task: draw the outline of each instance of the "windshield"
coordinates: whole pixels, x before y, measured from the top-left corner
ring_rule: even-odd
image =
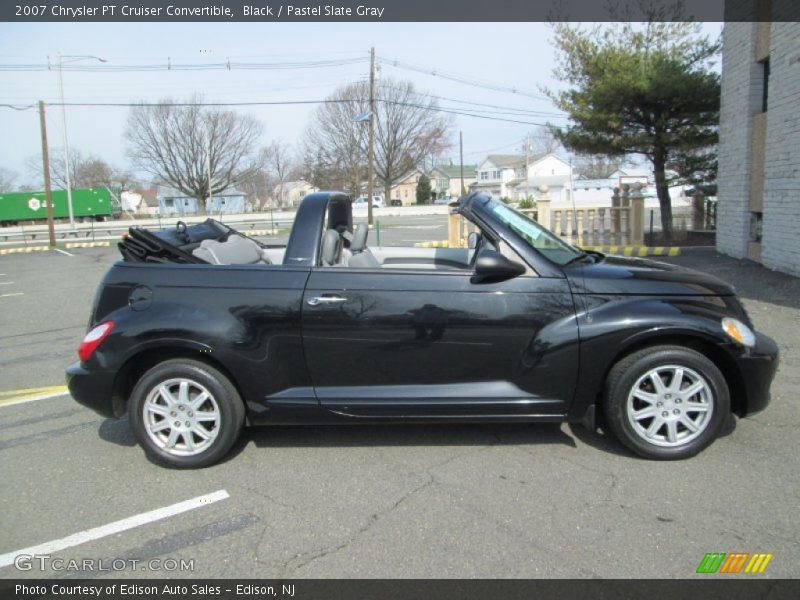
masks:
[[[581,250],[563,241],[550,231],[523,214],[504,204],[492,200],[489,207],[496,217],[520,235],[524,240],[548,259],[557,264],[564,265],[582,254]]]

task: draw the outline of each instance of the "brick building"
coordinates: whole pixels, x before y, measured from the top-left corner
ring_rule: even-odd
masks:
[[[723,46],[718,189],[719,207],[717,227],[717,247],[720,252],[739,258],[749,258],[773,269],[800,276],[800,22],[727,22],[724,27]],[[780,11],[784,3],[798,0],[773,0],[758,3],[759,11]]]

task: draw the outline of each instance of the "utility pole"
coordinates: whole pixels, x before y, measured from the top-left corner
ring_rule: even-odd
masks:
[[[369,128],[368,151],[368,196],[367,200],[368,218],[368,224],[372,226],[373,220],[373,201],[374,179],[374,133],[375,111],[375,48],[372,46],[370,54],[370,109]],[[389,203],[390,190],[384,190],[385,199],[385,203]]]
[[[212,193],[211,170],[211,146],[212,148],[211,136],[209,135],[207,151],[207,156],[206,167],[208,183],[208,191],[207,208],[211,205],[213,198]]]
[[[72,198],[71,181],[69,153],[69,147],[67,133],[66,115],[64,98],[63,77],[63,58],[60,51],[58,54],[58,78],[61,106],[63,134],[64,147],[63,147],[65,171],[65,175],[68,215],[71,228],[75,228]]]
[[[529,158],[531,144],[530,139],[530,133],[528,133],[526,137],[525,148],[525,169],[526,191],[526,200],[530,198],[529,179],[529,164],[530,156]]]
[[[58,57],[58,78],[61,106],[64,146],[65,179],[66,185],[68,214],[71,227],[75,229],[74,215],[72,197],[69,150],[67,130],[63,80],[63,71],[64,57],[59,50],[57,57]],[[76,56],[75,55],[65,57],[71,60],[67,62],[74,62],[86,59],[93,59],[103,63],[108,62],[104,59],[93,55],[84,55]]]
[[[463,196],[467,194],[466,187],[464,181],[464,172],[463,149],[463,131],[459,131],[460,153],[460,168],[461,190],[461,195]]]
[[[54,225],[50,173],[49,156],[46,127],[45,106],[43,101],[38,101],[39,109],[42,152],[43,170],[45,190],[45,199],[49,238],[49,244],[52,249],[56,246]]]

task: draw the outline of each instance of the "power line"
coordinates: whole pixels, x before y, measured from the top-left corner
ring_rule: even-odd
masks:
[[[165,71],[199,71],[222,70],[285,70],[326,68],[360,64],[369,60],[363,56],[358,58],[305,61],[271,62],[237,62],[228,60],[220,63],[174,63],[168,58],[166,62],[150,64],[129,65],[108,63],[100,64],[64,64],[58,67],[49,63],[45,64],[0,64],[0,71],[23,72],[36,72],[58,70],[80,72],[142,72]]]
[[[99,64],[61,64],[61,69],[69,71],[118,73],[123,72],[184,71],[236,70],[285,70],[327,68],[365,63],[369,57],[353,57],[349,58],[303,61],[269,62],[237,62],[228,60],[221,63],[174,63],[168,58],[166,62],[151,64],[126,65],[109,63]],[[383,59],[393,66],[443,78],[490,90],[507,92],[543,100],[550,99],[516,87],[484,82],[444,71],[422,67],[394,59]],[[420,92],[414,92],[418,95],[437,99],[443,101],[472,106],[494,109],[496,111],[451,107],[458,110],[494,115],[501,114],[534,117],[563,117],[564,114],[468,101]],[[0,72],[33,72],[50,71],[58,68],[48,62],[47,64],[0,64]]]
[[[506,114],[517,114],[521,116],[548,117],[548,116],[557,117],[566,117],[565,113],[550,112],[546,111],[541,111],[491,104],[475,102],[451,98],[422,92],[414,91],[413,94],[418,96],[431,98],[443,101],[452,102],[474,106],[491,108],[500,110],[502,115],[504,110]],[[476,109],[463,109],[466,110],[473,110],[477,112],[490,112]],[[392,89],[397,89],[390,86],[386,86]]]
[[[428,67],[419,66],[390,58],[380,58],[385,64],[397,68],[429,75],[472,86],[495,91],[511,93],[536,99],[550,101],[550,98],[515,86],[511,86],[478,80],[473,78]]]
[[[24,105],[1,104],[0,103],[0,107],[20,111],[28,110],[36,107],[36,104]]]
[[[46,103],[47,106],[96,107],[159,107],[163,106],[186,107],[228,107],[300,105],[344,103],[352,102],[352,99],[323,99],[319,100],[267,101],[239,102],[140,102],[136,103],[128,102],[58,102]],[[448,108],[436,107],[410,102],[393,101],[378,98],[376,102],[401,106],[406,106],[443,113],[483,119],[529,125],[546,125],[546,123],[528,121],[468,112]],[[20,108],[10,104],[0,104],[0,106],[17,110],[26,110],[36,105],[31,105]]]
[[[425,105],[408,102],[403,102],[380,99],[375,100],[377,101],[389,104],[413,107],[444,113],[483,119],[521,124],[530,125],[546,125],[546,123],[526,121],[515,119],[478,114],[438,107],[433,107]]]
[[[516,141],[496,147],[465,153],[466,156],[481,155],[518,146],[525,142],[524,138]]]
[[[267,101],[239,102],[141,102],[137,103],[125,102],[61,102],[46,103],[49,106],[96,107],[157,107],[164,106],[187,107],[201,107],[205,106],[218,107],[230,106],[235,107],[325,104],[352,102],[352,99],[322,99],[320,100]],[[448,108],[436,107],[410,102],[395,101],[377,98],[375,102],[381,102],[387,104],[412,107],[437,112],[490,120],[529,125],[545,125],[547,123],[527,121],[461,111]]]

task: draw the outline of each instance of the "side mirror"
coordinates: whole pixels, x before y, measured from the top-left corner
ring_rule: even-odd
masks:
[[[475,264],[475,272],[471,279],[471,283],[479,283],[491,280],[504,280],[519,276],[525,273],[525,267],[520,263],[513,261],[496,251],[487,250],[479,254]]]
[[[467,240],[469,249],[475,249],[478,247],[481,236],[480,232],[472,231],[468,236]]]

